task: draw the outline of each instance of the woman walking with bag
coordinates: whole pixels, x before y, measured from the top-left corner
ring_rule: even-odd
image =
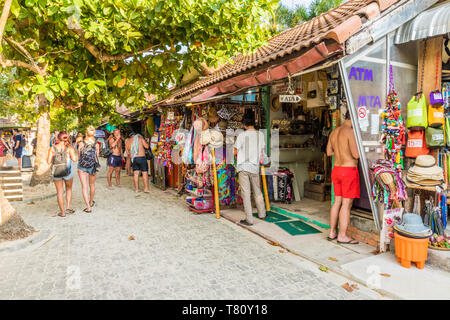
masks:
[[[74,148],[70,145],[69,136],[64,130],[58,134],[58,143],[49,149],[47,164],[53,165],[52,176],[57,192],[57,199],[60,210],[59,216],[64,218],[66,214],[71,214],[75,212],[71,207],[73,178],[72,168],[71,163],[77,161],[77,156]],[[65,184],[66,194],[67,209],[64,211],[64,186]]]
[[[78,173],[81,183],[83,197],[87,207],[83,211],[87,213],[91,213],[91,209],[95,204],[94,198],[95,190],[96,173],[100,165],[98,161],[98,156],[100,152],[100,148],[98,143],[96,143],[95,135],[96,131],[93,126],[89,126],[86,131],[85,139],[79,143],[79,154]]]

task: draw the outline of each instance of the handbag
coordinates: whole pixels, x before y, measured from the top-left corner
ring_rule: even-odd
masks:
[[[197,161],[196,166],[196,172],[199,173],[204,173],[209,170],[209,168],[210,162],[209,164],[208,148],[206,147],[204,147],[202,154],[201,152],[201,157],[200,161]]]
[[[417,95],[414,95],[409,102],[407,106],[407,128],[423,129],[427,128],[428,124],[427,117],[427,113],[426,100],[424,95],[420,93],[420,97],[417,101]]]
[[[312,108],[319,107],[327,105],[326,104],[324,96],[324,88],[323,83],[322,81],[318,81],[318,74],[317,70],[314,74],[314,80],[308,83],[307,102],[307,108]]]
[[[425,134],[426,138],[426,143],[428,147],[441,147],[445,146],[444,135],[444,131],[442,127],[440,128],[428,127],[426,130]]]
[[[429,150],[426,144],[425,139],[425,132],[422,130],[411,130],[408,135],[408,139],[406,145],[405,156],[411,158],[415,158],[420,155],[425,155],[429,154]]]

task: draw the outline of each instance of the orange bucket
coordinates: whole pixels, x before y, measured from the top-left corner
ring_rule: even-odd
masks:
[[[410,268],[411,262],[415,262],[418,269],[424,269],[425,261],[427,260],[428,246],[429,238],[419,239],[409,238],[401,235],[396,231],[394,235],[395,245],[395,253],[397,257],[397,261],[405,268]]]

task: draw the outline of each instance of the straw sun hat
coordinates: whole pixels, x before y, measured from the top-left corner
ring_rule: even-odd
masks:
[[[434,157],[430,155],[419,155],[416,159],[414,166],[409,169],[407,174],[407,178],[409,181],[426,185],[436,185],[441,183],[444,178],[443,173],[443,169],[436,165],[436,162]]]

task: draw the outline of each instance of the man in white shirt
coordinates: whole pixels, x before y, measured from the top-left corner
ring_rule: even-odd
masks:
[[[245,211],[246,219],[240,221],[241,224],[249,226],[253,225],[253,220],[251,198],[251,190],[253,190],[259,218],[263,219],[267,218],[266,214],[263,196],[260,187],[260,179],[259,175],[260,165],[260,158],[265,146],[265,137],[263,133],[256,130],[254,126],[255,124],[254,118],[250,117],[243,119],[245,131],[239,134],[234,145],[234,153],[237,158],[237,171],[239,174],[239,183]]]

